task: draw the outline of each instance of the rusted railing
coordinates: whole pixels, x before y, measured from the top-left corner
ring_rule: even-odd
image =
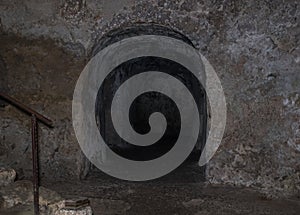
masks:
[[[42,123],[51,128],[53,127],[53,125],[52,121],[41,114],[40,114],[32,109],[21,103],[11,97],[0,92],[0,99],[4,100],[10,104],[18,108],[18,109],[31,116],[31,124],[32,146],[32,155],[33,177],[33,181],[34,203],[34,214],[37,215],[39,214],[39,164],[38,143],[38,121],[42,122]]]

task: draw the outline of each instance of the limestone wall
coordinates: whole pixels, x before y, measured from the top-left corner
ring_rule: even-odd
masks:
[[[0,77],[1,89],[55,120],[55,128],[51,130],[41,126],[41,167],[44,175],[54,177],[78,176],[84,172],[86,165],[75,138],[71,122],[71,107],[72,95],[76,81],[91,53],[93,48],[102,35],[113,29],[139,22],[152,22],[170,27],[186,35],[214,67],[222,83],[226,96],[228,111],[228,117],[225,135],[220,148],[207,167],[207,179],[214,183],[226,183],[259,187],[270,194],[281,195],[290,195],[298,193],[300,189],[300,68],[299,26],[300,6],[297,0],[252,1],[207,1],[186,0],[174,1],[150,0],[135,1],[131,0],[78,0],[46,1],[29,0],[21,1],[0,1],[1,32],[0,41]],[[30,175],[30,135],[29,126],[30,120],[10,106],[0,108],[0,163],[16,168],[19,175]]]

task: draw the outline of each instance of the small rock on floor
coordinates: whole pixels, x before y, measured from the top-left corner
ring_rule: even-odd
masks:
[[[86,206],[75,210],[71,209],[67,209],[63,208],[59,210],[54,214],[57,215],[93,215],[92,210],[90,206]]]

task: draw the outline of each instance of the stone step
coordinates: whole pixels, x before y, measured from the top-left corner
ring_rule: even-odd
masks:
[[[33,190],[32,181],[22,180],[10,184],[0,189],[0,214],[7,214],[26,215],[33,214]],[[92,215],[92,210],[89,204],[89,200],[85,198],[79,198],[67,200],[64,199],[56,192],[41,186],[39,189],[39,194],[40,214],[43,215],[55,214],[56,215],[66,215],[64,214],[73,215]],[[22,209],[19,208],[22,207]]]

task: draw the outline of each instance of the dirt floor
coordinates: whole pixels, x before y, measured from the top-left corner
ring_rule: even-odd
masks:
[[[275,215],[300,214],[300,199],[269,199],[255,191],[249,189],[219,186],[204,185],[206,183],[178,183],[166,180],[138,183],[121,181],[113,179],[103,179],[101,172],[91,175],[87,180],[80,182],[76,182],[52,183],[47,185],[65,197],[82,196],[87,197],[91,200],[91,204],[95,215],[112,214],[125,214],[140,215],[144,214],[163,215],[175,214],[180,215],[184,214],[189,215],[226,214],[230,215],[237,214],[266,214]]]
[[[82,196],[90,198],[92,208],[95,215],[129,214],[136,215],[190,215],[209,215],[224,214],[228,215],[241,214],[251,214],[255,215],[262,214],[278,215],[299,214],[300,210],[300,203],[299,199],[279,199],[273,200],[267,199],[253,190],[220,186],[206,186],[203,184],[197,184],[193,183],[187,184],[177,184],[171,183],[167,184],[153,183],[131,183],[127,182],[111,183],[104,183],[93,180],[88,180],[80,183],[72,182],[61,182],[53,183],[48,185],[66,198]],[[1,215],[11,214],[26,215],[33,214],[31,208],[27,206],[12,208],[11,212],[0,212]]]
[[[114,215],[119,214],[142,215],[222,215],[249,214],[258,215],[262,214],[269,215],[279,215],[300,214],[300,198],[296,197],[287,199],[275,199],[268,198],[256,190],[245,188],[211,185],[203,182],[203,178],[198,178],[200,169],[189,164],[179,167],[186,170],[178,169],[166,176],[159,179],[147,182],[131,182],[118,180],[96,170],[92,171],[85,180],[79,181],[72,180],[66,181],[42,181],[42,186],[57,192],[65,199],[84,197],[89,198],[94,215]],[[33,214],[32,210],[32,206],[19,206],[11,209],[10,212],[0,212],[1,215],[29,215]]]

